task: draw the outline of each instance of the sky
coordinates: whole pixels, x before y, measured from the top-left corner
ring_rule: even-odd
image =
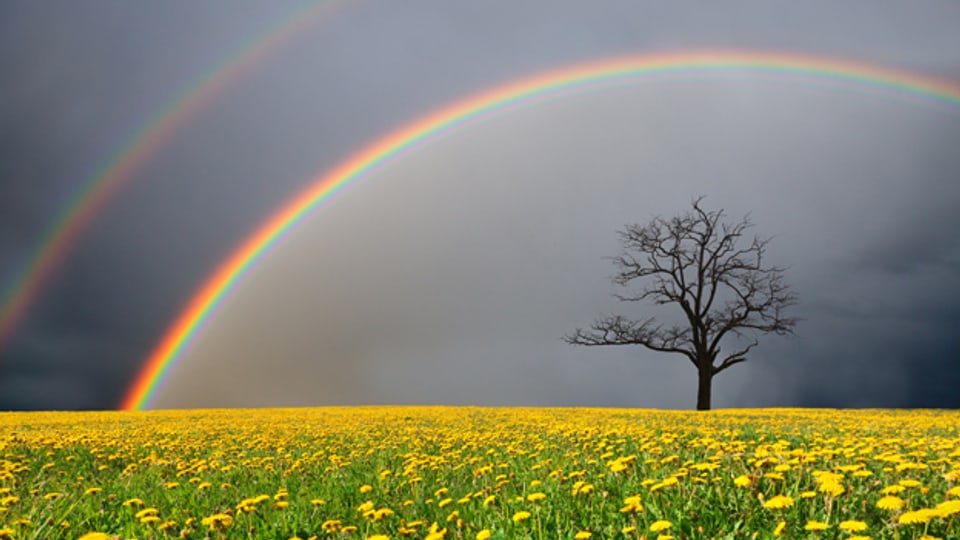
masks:
[[[772,238],[769,262],[782,266],[799,298],[795,336],[762,336],[750,359],[714,379],[714,407],[960,407],[960,216],[960,107],[832,81],[728,73],[625,82],[533,101],[456,128],[405,153],[336,194],[287,235],[236,285],[180,357],[152,404],[163,408],[400,404],[588,406],[684,409],[695,406],[696,374],[686,359],[630,347],[572,347],[561,337],[607,313],[673,318],[669,307],[623,304],[613,297],[611,256],[619,252],[617,229],[685,211],[697,195],[735,220],[749,214],[758,235]],[[60,216],[133,140],[227,65],[235,66],[132,169],[75,234],[0,348],[0,409],[115,409],[155,347],[213,271],[271,216],[324,173],[388,133],[468,96],[552,69],[615,57],[718,50],[799,54],[898,70],[960,86],[960,4],[953,2],[638,2],[634,1],[384,2],[196,2],[51,4],[17,0],[0,5],[0,291],[10,291]],[[309,15],[310,21],[247,63],[230,64],[284,20]]]

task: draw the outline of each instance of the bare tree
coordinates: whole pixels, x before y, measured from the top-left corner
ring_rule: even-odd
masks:
[[[692,201],[692,212],[668,219],[657,217],[645,226],[631,225],[619,232],[623,247],[622,254],[611,258],[619,272],[611,278],[614,284],[625,287],[642,278],[646,285],[630,294],[615,294],[623,302],[650,301],[657,305],[674,304],[679,307],[682,323],[666,326],[652,317],[639,321],[616,315],[598,318],[588,330],[577,329],[563,338],[569,344],[590,346],[613,345],[640,345],[655,351],[681,354],[698,369],[697,410],[708,410],[711,406],[711,384],[714,376],[732,366],[747,360],[747,355],[758,343],[756,335],[761,333],[790,334],[798,319],[785,316],[784,309],[796,304],[796,295],[783,280],[784,268],[764,265],[764,256],[770,239],[746,238],[745,234],[753,225],[748,216],[735,223],[723,222],[724,210],[710,211],[701,207],[702,196]],[[721,342],[730,337],[737,338],[731,352],[721,356]]]

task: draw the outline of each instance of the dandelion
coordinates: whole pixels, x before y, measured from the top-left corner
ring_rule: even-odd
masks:
[[[924,524],[929,522],[935,515],[935,511],[928,509],[920,509],[918,510],[905,512],[898,517],[898,524]]]
[[[734,484],[739,487],[747,487],[751,485],[751,478],[746,475],[740,475],[734,479]]]
[[[769,509],[778,509],[787,508],[793,506],[794,500],[790,497],[781,495],[777,495],[768,500],[763,503],[764,508]]]
[[[960,513],[960,500],[949,500],[941,503],[937,505],[936,510],[939,516],[943,518],[949,517]]]
[[[495,503],[496,498],[494,495],[490,495],[485,498],[482,504],[484,506],[489,506]]]
[[[366,540],[390,540],[389,536],[385,535],[371,535],[373,536],[368,536]]]
[[[361,494],[365,494],[371,492],[374,488],[370,485],[365,484],[361,486],[360,486],[359,490]]]
[[[896,496],[885,496],[878,500],[875,507],[882,509],[887,510],[898,510],[904,507],[907,502]]]
[[[862,531],[867,529],[867,525],[865,522],[856,520],[850,520],[841,522],[838,526],[841,529],[850,532],[857,532]]]
[[[533,503],[537,503],[546,499],[546,494],[541,492],[533,493],[527,496],[527,501]]]
[[[110,540],[114,537],[106,533],[100,532],[89,532],[79,537],[79,540]],[[12,536],[12,532],[8,529],[0,529],[0,538],[6,538]],[[4,537],[3,532],[5,531],[10,531],[10,535]]]
[[[828,524],[821,522],[812,520],[808,521],[804,527],[805,530],[810,531],[820,531],[825,530],[829,527]]]
[[[233,524],[233,520],[232,516],[225,514],[214,514],[214,515],[201,519],[201,524],[207,526],[211,530],[216,530],[218,531],[223,530],[229,527]]]
[[[774,530],[773,533],[774,536],[779,536],[782,532],[786,525],[786,521],[780,521]]]
[[[321,528],[328,533],[332,533],[336,532],[341,529],[343,523],[339,520],[326,520],[321,524]]]
[[[59,492],[51,492],[44,495],[43,498],[47,500],[55,500],[63,496],[63,493]]]
[[[134,515],[138,519],[143,517],[156,515],[159,513],[157,509],[152,507],[141,510]]]
[[[144,501],[138,498],[129,499],[122,503],[122,506],[129,507],[141,507],[145,505]]]
[[[584,540],[588,539],[592,537],[592,533],[588,531],[579,531],[574,535],[574,539],[577,540]]]
[[[668,529],[672,527],[672,522],[665,520],[658,520],[650,525],[649,530],[652,532],[659,532]]]
[[[491,533],[489,529],[484,529],[480,531],[479,531],[476,536],[476,540],[487,540],[491,537]]]
[[[637,526],[628,526],[621,529],[621,533],[625,535],[627,535],[633,533],[637,530]]]
[[[98,493],[102,491],[102,488],[98,487],[92,487],[85,490],[84,495],[92,495]]]
[[[516,523],[520,523],[530,518],[531,516],[530,512],[524,511],[518,511],[512,516],[512,520]]]
[[[442,540],[447,532],[447,528],[439,529],[438,523],[434,522],[431,526],[429,532],[425,538],[425,540]]]

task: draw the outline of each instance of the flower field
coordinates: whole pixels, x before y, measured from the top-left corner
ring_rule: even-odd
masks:
[[[960,530],[960,412],[888,410],[726,410],[703,413],[672,411],[435,407],[356,407],[350,408],[120,412],[0,413],[0,538],[158,539],[163,538],[474,539],[701,538],[884,539],[959,538]]]

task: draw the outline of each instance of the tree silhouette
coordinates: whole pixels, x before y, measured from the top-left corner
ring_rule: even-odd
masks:
[[[746,361],[748,353],[759,343],[755,335],[764,333],[791,334],[798,319],[785,316],[784,309],[796,304],[796,296],[783,279],[784,268],[764,265],[764,257],[770,238],[746,238],[745,234],[753,225],[748,216],[735,223],[723,222],[724,210],[705,210],[701,205],[703,196],[692,201],[692,211],[669,219],[658,217],[645,225],[629,225],[619,232],[623,248],[621,254],[611,258],[619,272],[612,277],[613,284],[626,288],[641,279],[645,285],[629,294],[615,294],[623,302],[651,301],[655,305],[676,304],[684,322],[667,326],[651,317],[641,321],[616,314],[596,319],[588,330],[578,329],[563,337],[567,343],[586,346],[639,345],[655,351],[680,354],[688,358],[698,371],[697,410],[708,410],[711,406],[711,384],[714,376],[732,366]],[[721,344],[727,338],[737,338],[731,352],[721,356]]]

